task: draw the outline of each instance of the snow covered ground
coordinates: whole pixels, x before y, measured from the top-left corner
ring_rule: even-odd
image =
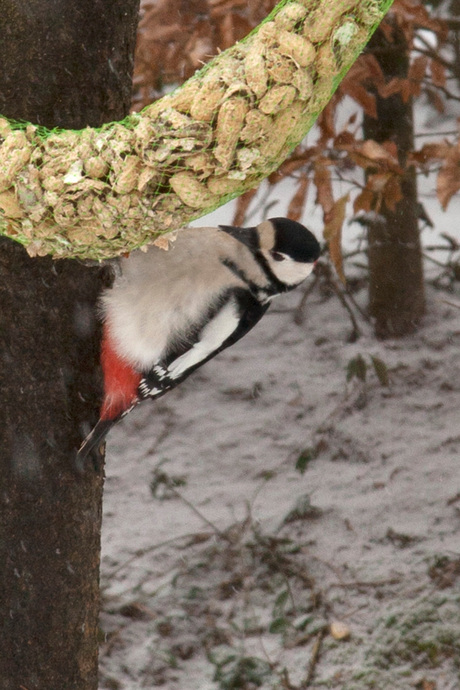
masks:
[[[101,688],[135,689],[162,686],[172,690],[207,690],[225,688],[279,688],[415,688],[445,690],[460,688],[460,486],[458,468],[460,445],[460,309],[447,303],[454,299],[442,292],[428,290],[428,314],[419,333],[402,340],[375,342],[367,325],[356,343],[347,342],[352,326],[338,300],[317,289],[309,297],[301,326],[294,323],[294,312],[302,292],[281,298],[253,332],[159,402],[139,408],[114,430],[109,440],[103,535],[102,577],[104,598]],[[346,380],[346,365],[359,354],[368,365],[366,381]],[[389,370],[390,385],[380,385],[370,356],[379,357]],[[333,639],[330,623],[344,623],[349,639]]]
[[[460,686],[460,358],[460,295],[427,287],[427,314],[419,333],[399,340],[375,341],[370,324],[360,318],[361,337],[350,343],[351,324],[348,314],[322,280],[309,295],[300,320],[298,310],[302,289],[278,300],[254,331],[155,404],[141,406],[118,425],[109,438],[107,456],[102,569],[103,600],[100,690],[165,687],[169,690],[295,690],[327,688],[351,690],[458,690]],[[433,198],[433,180],[422,180],[421,198],[437,229],[424,231],[425,244],[436,244],[441,231],[458,236],[459,197],[444,215]],[[357,360],[366,371],[365,382],[355,376],[347,383],[347,368]],[[307,212],[310,227],[320,230],[320,213],[310,206]],[[231,222],[231,213],[223,209],[213,222]],[[365,288],[359,289],[353,298],[365,308]],[[282,202],[268,214],[282,215]],[[390,376],[386,386],[377,373]]]

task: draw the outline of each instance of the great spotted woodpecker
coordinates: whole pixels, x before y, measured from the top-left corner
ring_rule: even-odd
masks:
[[[301,224],[284,218],[275,218],[261,223],[256,227],[242,228],[229,226],[190,228],[180,232],[168,251],[152,245],[146,252],[137,251],[121,261],[121,270],[112,287],[104,292],[101,298],[102,315],[104,320],[101,359],[104,378],[104,397],[99,421],[80,447],[77,455],[81,461],[101,442],[111,427],[142,400],[158,398],[177,385],[208,360],[243,337],[261,318],[268,308],[272,298],[296,287],[310,274],[320,254],[320,246],[313,234]]]

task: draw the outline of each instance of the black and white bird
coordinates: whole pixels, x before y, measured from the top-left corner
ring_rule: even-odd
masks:
[[[261,223],[256,227],[242,228],[229,226],[190,228],[179,233],[167,252],[153,245],[146,252],[137,251],[121,261],[121,271],[111,288],[104,291],[101,298],[101,306],[104,323],[101,356],[104,379],[104,397],[99,421],[81,445],[78,456],[83,461],[101,442],[111,427],[142,400],[158,398],[177,385],[208,360],[243,337],[261,318],[268,308],[272,298],[296,287],[310,274],[320,254],[320,246],[313,234],[301,224],[284,218],[274,218]]]

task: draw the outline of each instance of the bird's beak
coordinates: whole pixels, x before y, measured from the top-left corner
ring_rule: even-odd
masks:
[[[230,235],[238,241],[242,243],[248,247],[252,251],[256,251],[259,247],[258,237],[257,232],[255,228],[245,228],[230,226],[222,225],[218,225],[219,229],[225,232]]]

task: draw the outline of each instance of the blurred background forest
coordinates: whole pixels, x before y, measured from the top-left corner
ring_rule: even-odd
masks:
[[[315,140],[298,146],[280,169],[271,175],[264,193],[267,198],[286,180],[290,180],[287,213],[291,219],[302,220],[309,196],[322,208],[323,236],[337,276],[345,284],[342,235],[353,218],[367,229],[366,259],[369,265],[369,309],[378,336],[403,335],[415,330],[425,309],[422,250],[419,229],[431,225],[417,191],[417,179],[434,175],[438,204],[445,210],[454,194],[460,189],[460,152],[458,123],[452,126],[451,105],[459,102],[460,58],[460,4],[455,0],[437,5],[414,0],[397,0],[363,55],[356,61],[318,121]],[[240,40],[262,21],[276,4],[275,0],[194,0],[186,3],[179,0],[142,0],[135,64],[133,108],[139,110],[188,78],[213,56]],[[458,239],[444,232],[441,251],[446,269],[442,281],[456,280],[458,272]],[[242,224],[258,192],[255,188],[238,199],[234,215],[234,224]],[[431,131],[415,120],[414,107],[417,102],[430,112]],[[269,65],[268,69],[283,71],[283,65]]]

